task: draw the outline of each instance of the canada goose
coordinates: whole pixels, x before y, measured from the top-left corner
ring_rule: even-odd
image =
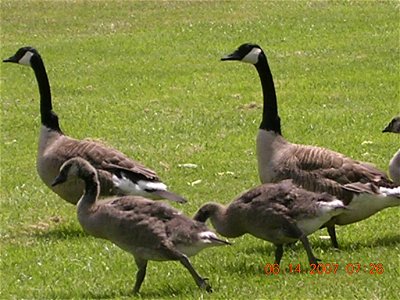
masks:
[[[37,159],[37,171],[43,182],[62,198],[75,205],[83,193],[84,185],[81,180],[72,180],[65,184],[55,187],[51,187],[51,183],[57,174],[60,167],[65,161],[73,157],[81,157],[87,160],[97,169],[101,187],[100,196],[133,194],[158,199],[164,198],[182,203],[187,202],[184,198],[168,191],[166,186],[160,179],[154,171],[129,158],[121,152],[97,142],[88,140],[77,140],[66,136],[60,128],[58,117],[52,110],[52,102],[49,81],[43,61],[37,50],[31,47],[23,47],[18,50],[15,55],[2,61],[29,66],[34,70],[39,87],[40,99],[41,126]]]
[[[371,192],[376,196],[376,203],[372,203],[374,199],[369,192],[351,193],[346,189],[342,189],[342,185],[354,183],[373,184],[378,188],[390,188],[395,186],[385,173],[379,170],[370,164],[354,160],[340,153],[325,148],[295,144],[289,142],[282,136],[281,127],[273,78],[268,64],[267,57],[259,45],[246,43],[242,45],[233,53],[223,57],[222,61],[235,60],[253,64],[258,72],[261,82],[264,99],[262,121],[260,125],[256,142],[257,146],[258,172],[262,183],[277,182],[286,179],[293,179],[295,183],[307,189],[318,192],[327,192],[341,199],[347,198],[360,197],[361,205],[357,205],[359,212],[352,209],[345,212],[346,217],[341,220],[341,215],[334,217],[338,224],[345,225],[364,219],[389,206],[398,205],[397,199],[385,195],[391,195],[390,191],[379,191]],[[328,230],[333,246],[338,248],[338,244],[334,224],[329,224]],[[364,196],[369,199],[365,202],[361,201]],[[371,190],[369,186],[364,190]]]
[[[149,260],[163,261],[168,260],[176,260],[181,262],[188,270],[199,287],[211,291],[210,285],[195,270],[187,257],[197,254],[201,250],[208,247],[226,245],[231,243],[220,239],[202,223],[194,221],[183,215],[177,210],[161,202],[157,202],[138,196],[125,196],[97,202],[100,189],[98,175],[98,171],[85,160],[79,157],[75,157],[65,162],[61,167],[59,174],[51,184],[55,186],[76,177],[81,178],[85,184],[85,191],[77,206],[77,214],[80,224],[87,233],[95,237],[109,240],[124,250],[132,254],[138,267],[134,292],[138,293],[145,276],[147,264]]]
[[[195,215],[194,220],[205,222],[209,217],[212,224],[218,233],[226,237],[237,237],[248,233],[254,236],[271,242],[276,246],[275,257],[275,263],[279,264],[283,254],[283,244],[295,242],[300,239],[307,253],[310,264],[316,264],[317,260],[311,249],[307,236],[317,230],[334,216],[346,210],[346,206],[339,200],[327,193],[314,193],[298,187],[290,180],[285,180],[278,183],[263,184],[244,193],[234,200],[226,207],[217,203],[208,203],[201,207]]]
[[[391,177],[391,178],[396,184],[400,185],[400,149],[399,149],[390,161],[389,164],[389,173]],[[398,116],[392,119],[392,120],[385,128],[382,132],[385,132],[400,133],[400,116]]]

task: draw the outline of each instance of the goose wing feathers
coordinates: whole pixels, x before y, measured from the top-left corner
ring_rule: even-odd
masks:
[[[179,211],[171,207],[164,203],[154,201],[138,196],[126,196],[111,201],[106,205],[112,209],[106,208],[115,215],[119,215],[119,222],[126,223],[123,227],[127,229],[131,235],[134,231],[139,241],[142,237],[146,241],[150,240],[159,241],[168,241],[175,245],[180,244],[190,244],[201,239],[198,235],[200,232],[209,231],[205,224],[192,220],[184,215]]]
[[[295,183],[309,190],[317,192],[327,192],[343,199],[351,198],[351,194],[348,189],[344,189],[343,185],[357,182],[374,184],[378,186],[392,187],[393,184],[386,174],[370,164],[354,160],[336,152],[327,149],[311,146],[293,145],[292,150],[283,157],[283,166],[281,167],[279,179],[292,178]]]
[[[119,176],[122,171],[128,177],[134,177],[136,181],[141,179],[154,180],[160,180],[156,173],[156,172],[146,167],[138,162],[131,159],[119,151],[104,145],[98,141],[88,140],[77,140],[64,136],[63,141],[54,147],[52,147],[52,151],[56,152],[56,156],[61,160],[65,161],[73,157],[79,156],[90,162],[96,169],[118,174]]]
[[[292,180],[285,180],[277,184],[264,184],[245,193],[238,197],[233,203],[235,206],[238,205],[246,207],[254,212],[260,212],[265,211],[269,218],[275,215],[281,218],[285,216],[295,219],[316,214],[317,210],[317,205],[316,203],[320,201],[327,202],[334,200],[334,197],[327,193],[315,193],[302,189],[295,185]]]

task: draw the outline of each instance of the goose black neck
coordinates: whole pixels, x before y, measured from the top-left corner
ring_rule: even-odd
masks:
[[[58,116],[52,111],[52,107],[51,92],[48,78],[46,70],[44,64],[42,60],[39,55],[34,55],[31,59],[31,64],[35,74],[38,84],[40,96],[40,103],[41,123],[45,126],[51,129],[62,133],[59,125]]]
[[[278,114],[277,100],[273,78],[267,59],[264,53],[259,54],[259,61],[255,65],[260,77],[262,87],[263,95],[263,110],[262,121],[259,128],[265,130],[269,131],[273,131],[281,136],[280,118]]]

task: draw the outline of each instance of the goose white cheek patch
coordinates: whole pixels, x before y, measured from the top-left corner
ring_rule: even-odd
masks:
[[[24,55],[18,62],[20,64],[28,66],[31,66],[30,60],[33,55],[33,53],[29,51],[27,51]]]
[[[262,50],[258,48],[254,48],[241,60],[244,62],[250,63],[252,64],[256,64],[258,61],[259,54],[260,54]]]

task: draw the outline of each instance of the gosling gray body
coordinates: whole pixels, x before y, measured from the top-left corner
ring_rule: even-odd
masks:
[[[83,229],[89,234],[95,237],[111,241],[122,249],[132,254],[138,267],[134,292],[138,293],[145,276],[147,264],[149,260],[163,261],[168,260],[176,260],[181,262],[188,270],[199,287],[211,291],[210,284],[195,271],[188,258],[205,248],[230,244],[228,242],[220,239],[202,223],[194,221],[187,217],[177,210],[161,202],[157,202],[138,196],[125,196],[97,202],[99,191],[99,182],[96,169],[88,162],[81,158],[72,158],[63,164],[58,175],[53,182],[55,186],[74,178],[80,178],[85,184],[85,191],[77,206],[78,219]]]
[[[258,171],[260,179],[262,183],[278,182],[285,179],[292,179],[298,185],[315,192],[327,192],[347,202],[354,200],[353,206],[357,208],[346,211],[344,216],[338,216],[326,225],[334,247],[339,248],[336,236],[335,224],[346,225],[362,220],[388,207],[400,205],[397,195],[397,187],[384,172],[370,164],[352,159],[340,153],[320,147],[295,144],[289,142],[282,136],[280,118],[278,112],[277,99],[272,74],[268,64],[267,58],[260,46],[253,44],[243,44],[236,51],[222,58],[222,60],[235,60],[253,64],[256,68],[260,78],[263,94],[263,114],[256,141],[257,149]],[[352,188],[343,188],[348,184],[356,184],[358,192],[351,192]],[[366,185],[360,189],[360,184]],[[370,186],[372,183],[376,188]]]
[[[300,239],[307,253],[310,264],[318,262],[312,251],[307,236],[317,230],[330,219],[346,210],[346,206],[341,201],[326,193],[315,193],[299,188],[290,180],[285,180],[279,183],[263,184],[244,193],[235,199],[227,207],[217,203],[208,203],[201,207],[193,218],[204,223],[209,218],[217,233],[227,237],[237,237],[247,233],[264,240],[271,242],[276,246],[275,263],[279,264],[283,254],[283,244],[291,243]]]
[[[37,159],[37,172],[44,183],[62,198],[75,205],[82,195],[84,188],[83,181],[76,179],[55,187],[50,185],[64,162],[73,157],[81,157],[87,160],[97,169],[101,186],[100,197],[115,195],[137,195],[149,197],[155,199],[167,199],[183,203],[187,201],[183,197],[168,191],[166,185],[161,181],[156,172],[131,159],[124,154],[99,142],[88,140],[79,140],[66,136],[60,128],[58,116],[53,112],[50,86],[46,70],[42,59],[37,50],[31,47],[23,47],[18,50],[15,55],[2,61],[29,66],[33,69],[37,80],[40,94],[40,103],[41,123]]]

